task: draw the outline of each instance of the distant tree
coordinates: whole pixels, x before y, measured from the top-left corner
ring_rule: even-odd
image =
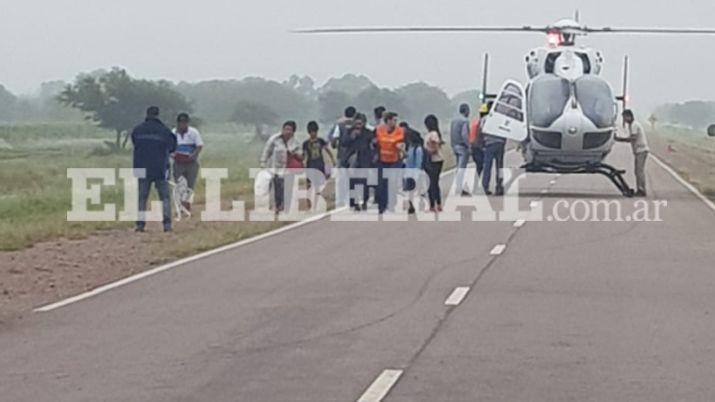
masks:
[[[423,83],[412,83],[397,89],[396,92],[400,97],[406,108],[403,118],[410,121],[414,127],[419,127],[426,116],[432,113],[442,119],[447,118],[451,115],[451,101],[445,92],[439,88]]]
[[[284,86],[285,85],[307,99],[315,100],[318,96],[318,92],[315,87],[315,83],[313,79],[308,76],[300,77],[296,75],[292,75],[288,81],[284,82]]]
[[[238,124],[252,126],[255,128],[255,135],[254,140],[261,140],[266,138],[265,131],[265,126],[274,126],[278,124],[279,118],[278,114],[271,109],[270,107],[263,104],[246,101],[240,101],[236,107],[232,120]]]
[[[452,105],[452,109],[450,115],[456,114],[459,106],[460,105],[465,103],[469,105],[474,109],[479,105],[481,99],[479,90],[470,90],[461,92],[454,96],[451,100]]]
[[[17,97],[4,87],[5,86],[0,85],[0,120],[4,121],[8,121],[13,120],[16,108],[17,102],[18,101]]]
[[[196,112],[206,120],[217,122],[229,122],[233,121],[236,105],[242,102],[255,103],[267,106],[282,118],[288,120],[306,121],[314,118],[317,113],[317,100],[301,92],[307,90],[299,81],[303,80],[295,76],[294,84],[298,87],[292,87],[289,82],[281,83],[260,78],[248,78],[241,80],[221,80],[207,81],[194,84],[181,83],[176,88],[189,99],[196,108]]]
[[[362,75],[358,76],[353,74],[347,74],[340,78],[330,78],[320,89],[320,93],[337,92],[342,92],[347,94],[352,97],[355,97],[364,91],[377,86],[368,78]]]
[[[371,115],[373,109],[377,106],[384,106],[390,111],[399,113],[402,120],[409,114],[404,100],[399,94],[394,91],[387,89],[375,87],[370,87],[357,95],[354,100],[354,105],[358,109]]]
[[[319,110],[320,120],[325,123],[330,123],[334,122],[342,116],[346,107],[352,103],[352,97],[344,92],[334,91],[330,91],[320,95],[318,100],[319,104]]]
[[[108,72],[103,72],[96,74],[85,74],[78,76],[74,83],[67,86],[58,97],[60,102],[86,113],[86,119],[96,122],[99,126],[116,131],[116,140],[114,146],[118,149],[126,146],[129,132],[142,118],[147,107],[152,105],[159,106],[162,111],[162,115],[171,120],[180,112],[191,112],[191,107],[185,97],[173,89],[172,85],[165,81],[153,81],[134,79],[123,69],[115,68]],[[122,144],[121,139],[123,133],[127,133]]]

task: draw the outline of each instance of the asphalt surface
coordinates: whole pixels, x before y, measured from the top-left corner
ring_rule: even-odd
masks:
[[[354,401],[359,400],[418,401],[715,401],[715,213],[651,160],[648,167],[650,201],[667,200],[660,222],[531,222],[516,228],[513,222],[420,222],[360,223],[320,221],[155,275],[54,311],[37,314],[0,332],[0,401]],[[523,182],[520,203],[525,210],[533,200],[541,200],[548,212],[559,201],[607,199],[633,211],[633,200],[623,199],[604,177],[530,175]],[[620,146],[610,160],[614,165],[632,167],[628,147]],[[458,286],[470,291],[451,298],[454,305],[444,305]],[[515,166],[519,159],[514,153],[507,159]]]

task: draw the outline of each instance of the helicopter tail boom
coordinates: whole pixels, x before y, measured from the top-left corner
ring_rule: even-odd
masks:
[[[616,98],[622,103],[623,110],[626,110],[628,108],[629,98],[628,92],[629,76],[629,56],[625,54],[624,59],[623,70],[622,91],[621,95]]]

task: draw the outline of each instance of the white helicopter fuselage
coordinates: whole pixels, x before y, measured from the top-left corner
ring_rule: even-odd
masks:
[[[611,86],[601,77],[603,58],[597,50],[572,46],[554,46],[534,49],[526,55],[528,81],[525,88],[515,81],[507,81],[497,96],[486,125],[485,132],[522,142],[523,153],[527,164],[569,168],[600,164],[610,152],[614,144],[614,134],[616,129],[617,105]]]
[[[526,89],[527,103],[527,122],[529,139],[524,145],[524,153],[528,163],[556,165],[579,165],[600,163],[610,152],[614,144],[617,115],[617,104],[610,85],[601,77],[603,58],[600,52],[591,49],[570,47],[539,48],[531,51],[527,57],[527,71],[530,79]],[[559,86],[553,79],[547,84],[543,79],[549,75],[561,80],[564,91],[556,96],[566,95],[565,89],[568,88],[568,99],[564,96],[558,99],[542,99],[536,87],[541,84]]]

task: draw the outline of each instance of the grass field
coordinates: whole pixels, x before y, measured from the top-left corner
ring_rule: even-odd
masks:
[[[122,168],[131,167],[131,152],[111,153],[106,152],[104,142],[113,140],[113,134],[85,123],[15,126],[0,126],[0,182],[2,186],[0,197],[0,250],[14,250],[28,247],[38,242],[62,237],[71,238],[82,238],[100,230],[129,227],[132,223],[120,222],[101,222],[79,223],[66,221],[66,214],[70,207],[70,182],[66,173],[68,168]],[[224,198],[239,198],[245,200],[251,199],[252,185],[248,177],[248,167],[256,167],[261,145],[247,142],[248,136],[239,135],[233,126],[204,128],[203,133],[207,146],[201,161],[203,167],[227,167],[231,176],[223,185]],[[204,247],[208,248],[232,240],[242,230],[253,232],[256,228],[242,226],[250,223],[236,223],[222,231],[207,225]],[[120,186],[102,188],[102,202],[122,205],[123,193]],[[199,181],[196,199],[197,205],[203,202],[203,182]]]
[[[652,151],[662,158],[676,169],[680,174],[697,187],[706,195],[715,200],[715,138],[708,137],[704,130],[694,130],[664,126],[654,130],[647,130]]]

